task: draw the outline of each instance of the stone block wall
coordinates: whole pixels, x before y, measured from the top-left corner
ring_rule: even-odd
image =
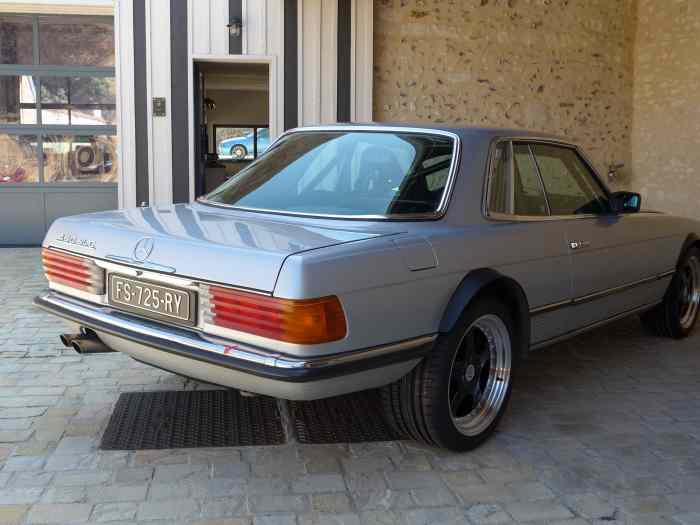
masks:
[[[700,219],[700,0],[638,0],[638,26],[635,50],[634,105],[632,143],[633,164],[631,185],[644,195],[647,206]]]
[[[533,129],[563,135],[580,143],[585,147],[599,170],[604,171],[612,163],[623,162],[631,166],[631,137],[634,48],[636,13],[634,0],[375,0],[374,99],[374,119],[378,121],[409,121]]]

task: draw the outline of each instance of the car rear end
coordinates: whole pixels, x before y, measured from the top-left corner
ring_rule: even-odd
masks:
[[[145,363],[206,382],[286,399],[317,399],[380,386],[401,378],[429,351],[435,338],[436,307],[446,301],[447,289],[434,286],[424,273],[419,280],[414,271],[437,269],[437,260],[428,241],[411,233],[401,219],[438,221],[444,211],[457,164],[458,139],[450,135],[415,131],[381,138],[377,143],[400,160],[394,163],[397,170],[413,165],[400,148],[433,155],[420,165],[424,188],[401,200],[400,172],[392,179],[386,178],[386,159],[377,159],[373,168],[357,172],[373,176],[362,183],[362,201],[341,200],[326,179],[300,184],[290,172],[290,154],[300,159],[322,146],[340,141],[357,149],[360,161],[347,159],[348,168],[368,157],[374,146],[374,131],[363,131],[356,138],[335,130],[288,143],[287,151],[275,144],[260,163],[254,163],[239,181],[226,184],[201,203],[109,212],[56,220],[44,240],[42,256],[50,290],[34,300],[38,306],[79,326],[81,331],[63,338],[68,344],[94,351],[119,351]],[[342,150],[313,157],[299,168],[300,178],[316,169],[319,175],[341,172]],[[285,207],[275,201],[286,189],[265,187],[281,171],[293,190],[308,196]],[[330,199],[337,199],[341,213],[324,213]],[[387,209],[387,214],[371,213],[376,202]],[[426,301],[418,307],[405,298],[421,297]],[[274,202],[276,209],[261,209],[260,202]],[[323,211],[297,209],[321,205]],[[274,165],[275,155],[281,159],[281,167]],[[392,292],[401,304],[393,305]]]

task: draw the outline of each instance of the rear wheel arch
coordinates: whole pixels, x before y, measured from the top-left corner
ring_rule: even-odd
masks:
[[[440,333],[447,333],[451,331],[466,308],[483,297],[494,297],[501,300],[511,313],[517,330],[515,336],[514,355],[520,358],[526,357],[530,344],[530,325],[529,304],[525,292],[517,281],[489,268],[483,268],[469,272],[460,283],[454,292],[443,314],[439,329]]]
[[[700,249],[700,236],[695,233],[691,233],[687,235],[679,254],[676,266],[678,267],[683,260],[685,255],[690,248],[695,247]]]

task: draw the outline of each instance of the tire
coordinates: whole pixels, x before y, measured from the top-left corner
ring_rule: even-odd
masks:
[[[439,336],[431,353],[410,373],[398,381],[382,388],[381,395],[386,418],[398,435],[457,452],[468,451],[480,445],[494,432],[507,407],[512,388],[513,366],[513,336],[517,333],[514,320],[506,307],[494,298],[482,298],[465,309],[452,332]],[[487,410],[472,410],[475,404]],[[497,366],[491,366],[492,360]]]
[[[692,247],[683,255],[664,297],[663,302],[654,308],[640,315],[642,323],[653,335],[678,339],[686,338],[692,331],[696,323],[700,309],[700,250],[696,247]]]
[[[246,148],[242,145],[235,145],[230,149],[230,153],[233,158],[239,160],[244,160],[248,153]]]

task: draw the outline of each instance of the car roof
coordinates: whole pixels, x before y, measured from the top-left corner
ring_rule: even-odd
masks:
[[[565,137],[549,133],[531,130],[512,128],[481,127],[475,126],[449,126],[442,124],[399,122],[398,123],[388,122],[369,122],[367,123],[336,123],[313,126],[306,126],[293,129],[288,132],[307,131],[312,131],[354,128],[375,128],[379,130],[384,128],[432,130],[451,132],[461,136],[477,137],[488,140],[500,137],[527,137],[556,140],[568,143],[573,142]]]

